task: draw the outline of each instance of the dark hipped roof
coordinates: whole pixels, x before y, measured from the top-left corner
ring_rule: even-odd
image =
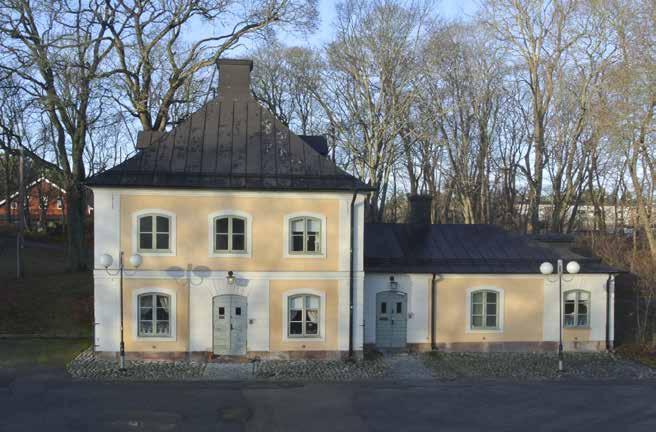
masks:
[[[169,132],[141,133],[137,147],[141,149],[136,155],[117,166],[90,178],[85,184],[92,186],[229,189],[334,191],[371,190],[371,188],[338,167],[327,156],[327,146],[324,138],[311,136],[300,137],[294,134],[270,112],[256,101],[249,90],[252,61],[227,59],[219,61],[219,96],[207,104]]]
[[[539,265],[545,261],[555,262],[559,258],[566,259],[575,259],[581,264],[581,273],[612,273],[618,271],[603,264],[598,260],[577,255],[565,256],[550,249],[533,243],[525,236],[508,232],[494,225],[454,225],[384,224],[365,224],[364,239],[364,262],[365,272],[403,273],[519,274],[539,274]]]

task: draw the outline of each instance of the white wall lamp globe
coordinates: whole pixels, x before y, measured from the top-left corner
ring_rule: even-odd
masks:
[[[540,271],[543,275],[547,275],[552,274],[554,269],[552,264],[548,262],[543,262],[540,266]]]
[[[110,267],[112,265],[113,261],[113,259],[111,255],[107,254],[102,254],[99,259],[100,264],[106,269]]]
[[[574,261],[571,261],[567,264],[566,268],[567,272],[571,274],[575,274],[579,273],[580,269],[580,266],[578,262]]]
[[[129,261],[132,267],[137,268],[142,264],[142,259],[141,255],[137,254],[130,256]]]

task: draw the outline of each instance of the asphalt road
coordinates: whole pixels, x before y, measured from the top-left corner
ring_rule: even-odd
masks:
[[[73,383],[60,372],[44,371],[15,375],[0,371],[0,431],[308,431],[489,431],[496,430],[549,431],[566,430],[656,431],[656,382],[504,383],[387,383],[316,384],[228,383]]]

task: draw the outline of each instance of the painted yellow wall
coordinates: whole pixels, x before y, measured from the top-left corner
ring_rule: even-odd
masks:
[[[588,328],[563,328],[563,342],[567,343],[570,342],[586,342],[591,340],[591,330]]]
[[[338,350],[338,280],[296,280],[290,281],[270,280],[269,301],[270,351],[325,351]],[[303,340],[299,341],[283,341],[283,334],[286,330],[283,323],[283,311],[285,307],[283,297],[286,291],[298,289],[310,289],[325,293],[325,318],[324,341]]]
[[[126,251],[132,251],[133,232],[132,220],[133,213],[145,209],[161,209],[176,213],[176,256],[144,256],[142,268],[156,270],[178,267],[185,269],[189,263],[194,266],[205,266],[211,269],[230,269],[236,271],[338,271],[339,209],[339,199],[306,199],[282,197],[210,196],[191,196],[121,195],[121,248]],[[252,215],[252,254],[250,258],[209,257],[209,228],[208,218],[210,214],[222,210],[238,210]],[[304,211],[323,214],[326,219],[326,258],[284,258],[283,251],[283,231],[285,215]]]
[[[188,350],[188,293],[186,285],[177,283],[175,280],[157,279],[142,280],[136,279],[126,279],[124,282],[124,332],[126,351],[131,352],[179,352]],[[135,331],[137,308],[133,298],[133,291],[141,288],[168,289],[176,292],[176,336],[174,341],[150,341],[146,338],[135,338]]]
[[[541,341],[543,337],[543,280],[536,278],[451,278],[447,278],[437,282],[437,324],[436,335],[438,343],[471,342],[502,342],[522,341],[526,342]],[[504,290],[504,315],[503,332],[498,333],[466,331],[468,309],[466,299],[468,289],[484,288],[493,287]]]

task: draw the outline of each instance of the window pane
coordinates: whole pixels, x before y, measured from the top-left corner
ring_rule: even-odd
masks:
[[[169,322],[167,321],[162,322],[158,321],[157,324],[157,334],[160,335],[168,335],[169,333]]]
[[[292,233],[296,234],[297,233],[303,233],[304,231],[304,220],[302,219],[296,219],[291,222],[291,229]]]
[[[143,295],[139,297],[140,307],[151,307],[152,305],[152,296],[150,295]]]
[[[401,312],[402,314],[402,302],[397,302],[396,305],[396,313],[400,314]]]
[[[295,296],[297,297],[292,297],[290,300],[290,309],[299,309],[299,310],[303,308],[303,304],[304,298],[301,296]]]
[[[319,250],[319,245],[318,236],[317,236],[313,234],[308,234],[307,239],[307,251],[310,252],[318,252]]]
[[[237,316],[241,316],[241,307],[236,307],[235,310],[235,315]]]
[[[573,314],[575,309],[575,302],[573,301],[566,301],[564,305],[564,313],[567,314]]]
[[[487,292],[486,295],[486,302],[489,303],[496,303],[497,301],[497,293],[491,292]]]
[[[245,249],[245,236],[242,234],[233,234],[232,250],[237,251],[244,251]]]
[[[319,220],[313,219],[308,219],[307,224],[307,229],[308,233],[312,232],[313,233],[319,233],[321,228],[321,224]]]
[[[472,327],[482,327],[482,316],[473,316],[472,319]]]
[[[496,320],[496,316],[492,315],[493,316],[488,315],[486,318],[486,327],[496,327],[497,325]]]
[[[152,249],[153,248],[152,239],[152,234],[140,234],[139,239],[139,249],[146,250]]]
[[[574,315],[566,315],[564,318],[564,326],[566,327],[570,327],[574,326]]]
[[[578,309],[578,313],[587,315],[588,311],[588,306],[586,302],[579,302]]]
[[[306,308],[313,309],[318,309],[319,307],[320,301],[319,297],[315,296],[306,296]]]
[[[302,323],[300,322],[294,322],[290,323],[290,334],[293,335],[301,335],[302,333]]]
[[[317,310],[307,310],[306,313],[306,321],[317,323],[319,314]]]
[[[486,314],[489,315],[496,315],[496,303],[490,303],[486,304]]]
[[[225,315],[225,308],[223,307],[219,307],[219,315]]]
[[[472,303],[482,303],[483,301],[483,293],[481,292],[477,292],[472,294]]]
[[[386,312],[387,314],[387,306],[386,302],[382,302],[381,305],[381,313],[385,314]]]
[[[168,250],[169,248],[169,234],[158,234],[156,235],[157,241],[156,249],[161,250]]]
[[[228,234],[218,234],[216,237],[216,250],[225,251],[229,250],[228,249]]]
[[[473,305],[472,303],[472,314],[477,315],[482,315],[483,313],[483,305],[474,303]]]
[[[151,232],[152,230],[152,217],[150,216],[145,216],[140,218],[139,223],[139,228],[140,232]]]
[[[228,219],[229,218],[225,217],[216,220],[216,232],[219,233],[227,234],[228,232]]]
[[[157,232],[164,233],[168,233],[169,231],[169,218],[167,217],[157,216],[156,220],[156,224]]]
[[[141,308],[140,313],[140,319],[143,320],[152,320],[153,315],[153,311],[152,308]]]
[[[317,323],[313,322],[306,322],[306,334],[310,335],[314,335],[318,334],[318,327]]]
[[[169,311],[165,309],[161,308],[157,308],[157,320],[164,320],[168,321],[169,319]]]
[[[153,330],[153,325],[152,321],[142,321],[141,323],[140,321],[139,333],[143,335],[148,335],[152,334]]]
[[[157,307],[161,307],[166,309],[168,310],[170,304],[169,301],[169,297],[165,295],[158,295],[157,298]]]
[[[245,221],[242,219],[238,218],[234,218],[232,221],[232,229],[233,233],[239,233],[244,234],[245,232]]]
[[[586,326],[588,325],[587,318],[587,314],[579,314],[578,316],[578,320],[577,325],[580,326]]]
[[[302,319],[302,312],[303,311],[294,309],[295,310],[290,310],[290,321],[301,321]]]
[[[297,252],[302,252],[303,250],[303,236],[301,235],[293,235],[292,240],[292,251]]]

